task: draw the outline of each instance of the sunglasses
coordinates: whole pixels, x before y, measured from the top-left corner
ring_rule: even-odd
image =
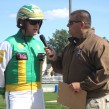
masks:
[[[32,25],[41,24],[42,20],[26,20]]]
[[[81,22],[82,21],[75,21],[69,20],[68,25],[73,25],[73,24]]]

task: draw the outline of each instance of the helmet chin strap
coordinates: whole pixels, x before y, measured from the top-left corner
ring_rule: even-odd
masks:
[[[40,29],[42,25],[43,21],[42,19],[39,25],[38,35],[40,33]]]
[[[39,29],[38,31],[38,35],[40,33]]]
[[[26,28],[22,29],[21,29],[23,36],[23,38],[26,44],[27,44],[26,37]]]

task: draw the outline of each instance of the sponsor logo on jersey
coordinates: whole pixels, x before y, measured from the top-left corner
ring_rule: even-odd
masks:
[[[23,49],[24,47],[20,42],[18,45],[18,48]]]
[[[16,54],[16,59],[19,60],[28,60],[28,57],[26,52],[20,53],[20,52]]]
[[[39,50],[41,50],[41,48],[37,43],[36,48]]]

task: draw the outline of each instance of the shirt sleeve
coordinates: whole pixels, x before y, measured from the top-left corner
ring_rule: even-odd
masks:
[[[95,72],[93,72],[88,76],[87,77],[84,81],[81,82],[81,85],[82,89],[89,91],[95,90],[100,88],[106,85],[109,80],[109,43],[103,42],[101,41],[100,43],[96,44],[91,55],[92,57],[92,62],[95,68]]]
[[[53,70],[54,72],[58,72],[58,73],[62,74],[62,57],[58,56],[57,55],[57,60],[55,61],[51,61],[51,66],[52,64]]]
[[[5,79],[4,72],[8,63],[12,56],[12,49],[10,43],[6,41],[5,41],[1,43],[0,44],[0,94],[3,94],[5,90]]]

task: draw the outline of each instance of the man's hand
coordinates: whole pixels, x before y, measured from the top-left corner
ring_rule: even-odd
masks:
[[[69,85],[69,86],[74,94],[75,93],[76,93],[80,91],[81,90],[80,83],[81,82],[74,82],[70,84]]]
[[[52,61],[56,61],[57,59],[56,53],[55,53],[54,49],[53,49],[49,47],[45,47],[46,54],[49,60]]]

